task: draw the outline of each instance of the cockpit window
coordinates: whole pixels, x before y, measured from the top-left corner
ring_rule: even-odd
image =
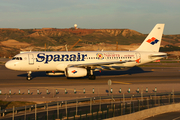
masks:
[[[13,57],[12,60],[22,60],[22,57]]]

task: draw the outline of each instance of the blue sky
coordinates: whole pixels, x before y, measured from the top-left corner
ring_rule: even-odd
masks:
[[[165,27],[164,34],[180,34],[180,0],[120,0],[0,0],[0,28],[17,28],[24,29],[33,28],[45,28],[49,27],[58,28],[68,28],[72,27],[76,23],[79,28],[98,29],[103,29],[108,28],[113,29],[115,28],[120,29],[125,28],[132,29],[145,34],[149,33],[156,23],[166,23]]]

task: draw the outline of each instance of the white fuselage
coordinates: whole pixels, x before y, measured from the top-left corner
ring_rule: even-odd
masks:
[[[112,67],[110,66],[125,67],[131,67],[139,65],[162,58],[163,57],[149,57],[152,55],[156,54],[161,55],[165,55],[166,53],[155,52],[127,51],[80,51],[72,52],[74,51],[71,51],[67,52],[27,52],[16,55],[14,58],[6,63],[6,67],[13,70],[26,71],[65,71],[65,70],[68,66],[75,65],[97,63],[101,63],[123,61],[130,61],[132,62],[127,62],[120,64],[103,65],[103,66],[107,66]],[[17,58],[21,58],[22,59],[17,59]]]

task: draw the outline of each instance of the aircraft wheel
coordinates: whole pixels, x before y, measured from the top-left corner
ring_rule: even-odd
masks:
[[[33,79],[32,78],[31,76],[27,76],[27,80],[29,81]]]
[[[94,75],[89,75],[89,79],[91,80],[95,80],[96,78],[96,76]]]

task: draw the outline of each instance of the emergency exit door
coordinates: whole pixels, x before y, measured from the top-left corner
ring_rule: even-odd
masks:
[[[136,63],[141,63],[141,54],[137,52],[135,53],[136,55]]]

